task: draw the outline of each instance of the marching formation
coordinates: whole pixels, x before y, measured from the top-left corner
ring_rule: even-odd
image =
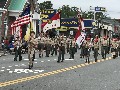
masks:
[[[31,31],[29,39],[27,42],[27,50],[24,51],[28,52],[29,64],[29,68],[30,70],[33,66],[33,62],[35,58],[35,50],[38,50],[39,52],[39,58],[41,58],[45,56],[47,57],[55,55],[56,57],[58,54],[58,63],[63,62],[65,58],[64,57],[65,54],[68,53],[70,54],[70,58],[68,59],[72,59],[76,58],[74,56],[78,49],[82,50],[81,51],[80,56],[80,58],[85,58],[85,63],[90,63],[90,52],[93,51],[94,53],[93,52],[96,63],[98,59],[98,55],[102,55],[102,58],[105,59],[107,54],[112,53],[114,59],[119,56],[120,56],[120,40],[117,39],[119,38],[111,38],[104,36],[106,37],[99,37],[97,34],[94,39],[89,36],[87,34],[85,39],[79,47],[77,44],[75,38],[70,36],[68,37],[67,37],[63,35],[59,36],[55,36],[54,38],[50,38],[49,35],[45,35],[44,33],[40,33],[39,37],[37,38],[35,38],[35,34],[34,31]],[[14,43],[15,51],[15,56],[14,61],[17,61],[18,54],[19,56],[19,61],[23,60],[22,59],[21,53],[23,45],[22,40],[19,39],[19,37],[17,37]],[[44,55],[44,52],[46,52],[46,55]],[[101,54],[100,52],[101,50]]]

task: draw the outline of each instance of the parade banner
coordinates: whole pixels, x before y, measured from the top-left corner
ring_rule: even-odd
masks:
[[[61,26],[70,27],[78,27],[79,26],[78,19],[79,18],[69,18],[65,19],[61,19]],[[92,22],[94,21],[91,19],[85,19],[83,20],[84,24],[84,27],[87,28],[92,28],[93,26]]]
[[[47,10],[42,10],[41,13],[40,17],[42,20],[42,22],[46,22],[50,19],[57,13],[57,9],[45,9]]]
[[[80,48],[80,45],[84,42],[86,34],[87,33],[81,32],[81,35],[77,38],[76,42]]]

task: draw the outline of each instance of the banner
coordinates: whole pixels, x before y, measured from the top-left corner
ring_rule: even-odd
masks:
[[[76,43],[78,44],[79,48],[80,46],[85,40],[86,33],[82,32],[81,31],[81,35],[77,38]]]
[[[78,22],[78,18],[66,18],[68,19],[64,18],[66,19],[61,19],[61,26],[70,27],[78,27],[79,26]],[[93,26],[92,22],[94,21],[91,19],[85,19],[83,20],[84,24],[84,27],[87,28],[92,28]]]

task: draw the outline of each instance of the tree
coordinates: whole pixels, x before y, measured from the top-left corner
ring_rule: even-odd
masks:
[[[44,1],[43,3],[39,3],[39,6],[40,10],[51,9],[53,9],[53,3],[52,5],[51,1]]]
[[[71,7],[68,5],[64,5],[60,8],[59,8],[61,11],[61,17],[64,18],[70,18],[78,16],[77,15],[77,9],[79,8],[75,7]]]

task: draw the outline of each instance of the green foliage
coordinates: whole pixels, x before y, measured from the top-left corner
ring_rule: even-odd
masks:
[[[44,1],[43,3],[39,3],[40,10],[51,9],[53,9],[53,3],[52,5],[51,1]]]

